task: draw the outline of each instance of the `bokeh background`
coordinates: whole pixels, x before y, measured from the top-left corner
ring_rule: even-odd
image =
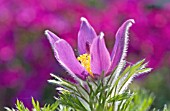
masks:
[[[22,101],[28,106],[30,107],[32,97],[40,101],[42,105],[46,102],[49,103],[54,101],[53,96],[56,95],[55,87],[47,83],[47,81],[50,77],[50,72],[66,77],[64,71],[54,58],[52,50],[48,41],[44,34],[44,30],[48,29],[54,32],[59,36],[67,41],[76,49],[77,45],[77,35],[80,25],[80,17],[86,17],[97,32],[99,34],[102,30],[105,34],[105,40],[110,51],[111,51],[114,44],[116,31],[124,21],[130,18],[135,19],[135,23],[130,30],[130,40],[127,61],[134,63],[144,58],[149,62],[149,66],[155,69],[149,74],[137,78],[135,83],[155,94],[156,98],[153,106],[160,109],[165,104],[170,104],[170,0],[0,0],[0,108],[2,111],[4,106],[13,107],[17,98]]]

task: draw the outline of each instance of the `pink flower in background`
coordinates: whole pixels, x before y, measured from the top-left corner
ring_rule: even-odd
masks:
[[[129,28],[135,20],[131,19],[127,20],[119,29],[117,33],[116,34],[116,40],[115,45],[111,54],[111,56],[109,53],[106,47],[104,39],[104,33],[101,32],[99,36],[98,37],[95,31],[85,18],[81,18],[82,23],[78,34],[78,51],[80,55],[76,58],[74,54],[74,52],[70,45],[63,39],[61,39],[53,33],[48,30],[45,31],[45,33],[54,51],[54,54],[58,62],[76,79],[75,75],[76,76],[83,80],[85,80],[87,76],[91,76],[92,78],[96,78],[96,77],[101,75],[104,71],[104,75],[108,75],[119,63],[119,62],[123,60],[126,55],[127,46],[128,38],[128,32]]]

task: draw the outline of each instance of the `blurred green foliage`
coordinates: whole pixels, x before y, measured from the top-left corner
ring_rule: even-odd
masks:
[[[158,70],[153,71],[151,74],[147,75],[143,78],[140,78],[136,80],[136,84],[140,85],[140,87],[142,87],[146,89],[147,90],[148,90],[154,94],[156,98],[155,99],[152,105],[152,107],[159,108],[159,109],[163,108],[164,104],[170,104],[170,70],[168,66],[166,67],[164,67]],[[133,85],[132,85],[132,87],[137,87]]]

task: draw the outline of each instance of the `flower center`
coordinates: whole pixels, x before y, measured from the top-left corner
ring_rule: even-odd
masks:
[[[87,71],[92,77],[94,77],[93,73],[92,73],[90,65],[90,61],[91,59],[90,54],[86,54],[88,53],[81,55],[78,57],[77,58],[80,62],[81,64]]]

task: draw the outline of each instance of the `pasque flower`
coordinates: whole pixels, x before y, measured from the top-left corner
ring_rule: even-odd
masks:
[[[106,47],[104,39],[104,34],[102,31],[98,36],[93,28],[89,23],[83,16],[81,19],[81,25],[80,29],[78,33],[78,51],[79,55],[76,59],[76,57],[73,50],[69,44],[64,40],[60,38],[49,30],[46,30],[45,33],[54,51],[55,57],[57,60],[68,72],[70,74],[74,77],[79,77],[80,79],[84,80],[89,76],[93,77],[91,78],[96,78],[102,74],[106,76],[110,74],[119,63],[123,60],[126,55],[128,40],[128,30],[134,21],[133,19],[130,19],[124,22],[123,24],[118,30],[116,34],[116,39],[114,47],[111,53],[111,55],[109,52]]]

